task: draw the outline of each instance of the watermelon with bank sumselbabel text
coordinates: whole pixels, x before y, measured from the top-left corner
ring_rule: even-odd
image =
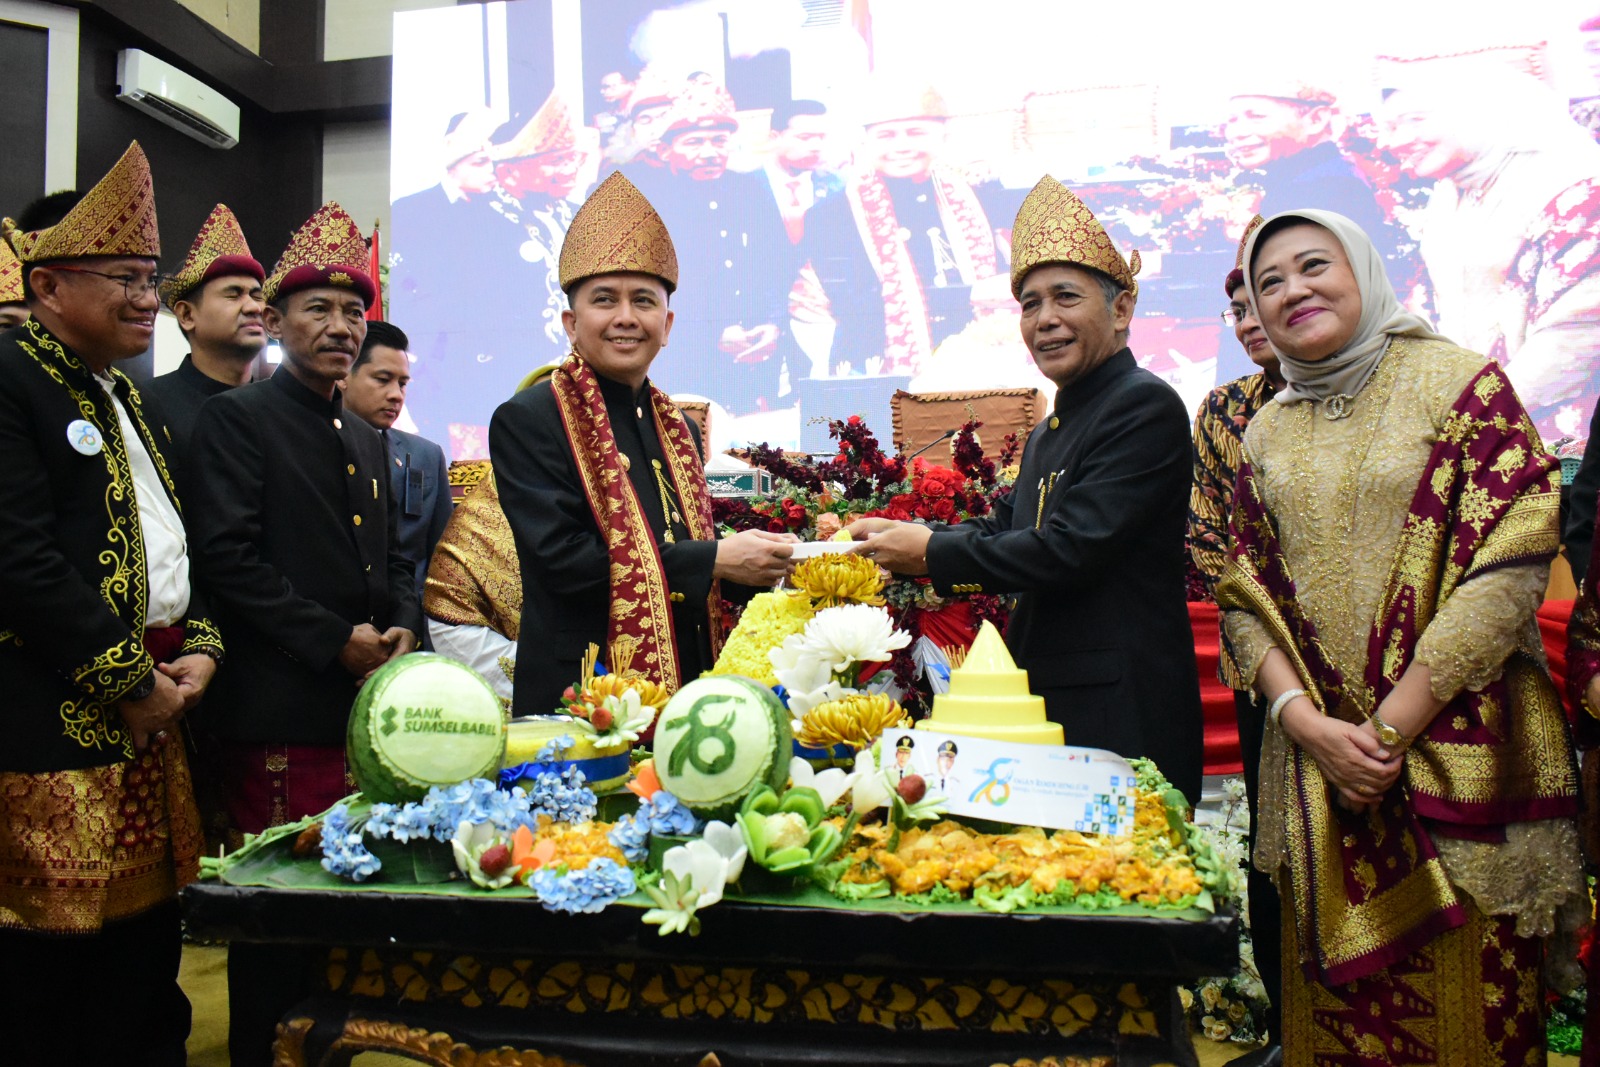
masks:
[[[449,786],[470,778],[497,778],[506,740],[506,711],[489,683],[467,665],[434,653],[411,653],[386,663],[363,685],[352,710],[347,732],[347,761],[361,791],[371,801],[395,803],[420,800],[432,786]]]
[[[662,787],[700,817],[729,819],[756,785],[765,784],[780,792],[787,781],[792,742],[788,711],[771,689],[750,678],[730,675],[708,675],[686,684],[670,699],[657,720],[654,742],[654,767]]]

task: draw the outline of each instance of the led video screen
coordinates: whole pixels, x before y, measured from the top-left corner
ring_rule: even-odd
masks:
[[[1502,5],[1474,10],[1360,0],[1302,18],[1268,5],[1072,5],[1024,0],[966,3],[899,0],[518,0],[397,14],[395,36],[389,316],[409,333],[417,366],[408,409],[418,428],[457,458],[485,457],[490,415],[530,371],[568,353],[556,259],[573,214],[596,183],[618,168],[652,200],[673,234],[681,271],[671,336],[651,375],[669,394],[709,399],[714,449],[758,440],[791,448],[826,449],[825,419],[861,413],[888,439],[890,395],[1052,386],[1031,366],[1009,286],[1009,231],[1023,196],[1047,172],[1070,186],[1089,204],[1121,250],[1143,259],[1131,350],[1196,408],[1210,387],[1254,370],[1221,314],[1240,235],[1254,214],[1317,206],[1348,214],[1375,238],[1401,299],[1458,344],[1501,359],[1548,442],[1584,434],[1600,385],[1600,144],[1600,33],[1584,28],[1600,4]]]

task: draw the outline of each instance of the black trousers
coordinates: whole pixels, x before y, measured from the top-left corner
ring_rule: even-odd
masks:
[[[185,1043],[191,1027],[191,1005],[177,982],[182,948],[179,906],[175,899],[141,915],[106,925],[97,935],[48,935],[8,928],[0,930],[0,1035],[4,1035],[4,1062],[15,1067],[42,1067],[59,1064],[116,1064],[134,1067],[182,1067],[186,1062]]]
[[[1271,877],[1255,869],[1253,862],[1248,864],[1247,891],[1255,961],[1270,1002],[1266,1025],[1274,1042],[1281,1042],[1282,938],[1282,913],[1280,899]],[[1235,691],[1236,716],[1251,825],[1249,845],[1253,857],[1254,833],[1259,811],[1259,767],[1265,724],[1266,704],[1256,693]]]

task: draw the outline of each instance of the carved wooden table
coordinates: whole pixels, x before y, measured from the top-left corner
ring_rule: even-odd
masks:
[[[796,1067],[800,1065],[974,1067],[1033,1065],[1194,1065],[1196,1061],[1175,987],[1181,980],[1233,972],[1237,962],[1237,917],[1231,910],[1195,921],[1122,915],[992,914],[980,911],[882,912],[724,902],[705,912],[701,936],[660,938],[633,907],[618,904],[598,915],[559,916],[526,899],[235,887],[207,881],[185,889],[186,920],[192,934],[250,944],[304,947],[312,996],[297,1003],[279,1023],[274,1063],[286,1067],[345,1065],[361,1051],[385,1051],[443,1067],[496,1064],[553,1067]],[[229,989],[236,1010],[282,990],[245,988]]]

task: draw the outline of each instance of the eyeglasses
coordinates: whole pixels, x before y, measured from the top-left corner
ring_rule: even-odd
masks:
[[[1229,326],[1235,326],[1250,315],[1247,308],[1232,306],[1220,313],[1222,318]]]
[[[132,303],[145,296],[155,293],[163,282],[169,280],[169,275],[153,274],[147,278],[131,275],[117,275],[66,265],[53,265],[50,269],[100,277],[120,284],[123,288],[128,302]]]

